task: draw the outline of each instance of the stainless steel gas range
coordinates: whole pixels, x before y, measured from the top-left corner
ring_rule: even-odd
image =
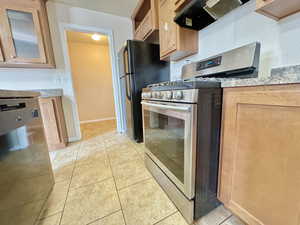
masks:
[[[217,198],[219,153],[221,122],[222,98],[221,80],[234,76],[241,77],[253,77],[257,76],[259,53],[260,46],[258,42],[216,56],[205,60],[187,65],[183,67],[183,80],[150,85],[142,92],[143,122],[144,135],[146,150],[146,166],[171,199],[188,222],[191,223],[209,212],[220,204]]]

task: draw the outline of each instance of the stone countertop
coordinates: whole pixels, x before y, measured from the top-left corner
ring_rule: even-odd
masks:
[[[269,85],[290,84],[300,84],[300,65],[296,66],[294,66],[278,68],[272,69],[270,77],[262,78],[239,79],[233,79],[225,81],[222,81],[222,86],[223,88],[236,87],[259,86]]]
[[[37,92],[31,91],[26,91],[10,90],[0,90],[0,98],[2,99],[11,98],[9,99],[18,98],[32,98],[40,96],[41,95]]]
[[[63,89],[36,89],[31,91],[38,92],[40,93],[40,97],[44,98],[55,97],[59,97],[63,96]]]

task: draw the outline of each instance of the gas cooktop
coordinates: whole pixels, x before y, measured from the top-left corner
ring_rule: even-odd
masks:
[[[202,79],[200,80],[181,80],[165,82],[154,84],[147,86],[147,88],[153,91],[159,91],[178,90],[196,89],[207,88],[212,88],[221,87],[221,81],[206,79]]]

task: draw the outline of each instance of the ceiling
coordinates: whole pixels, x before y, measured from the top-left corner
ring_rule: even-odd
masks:
[[[52,1],[66,4],[77,7],[84,8],[88,9],[102,12],[116,15],[126,17],[131,17],[131,15],[139,0],[52,0]]]
[[[71,31],[67,31],[67,35],[68,41],[72,42],[76,42],[92,44],[103,45],[107,45],[109,44],[108,37],[105,35],[101,35],[101,39],[98,41],[93,40],[91,37],[94,34],[92,33],[87,33]]]

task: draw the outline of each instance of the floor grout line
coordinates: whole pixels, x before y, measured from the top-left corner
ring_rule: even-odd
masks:
[[[50,217],[52,217],[59,214],[62,214],[62,211],[58,211],[60,212],[57,212],[48,216],[40,218],[40,219],[37,220],[39,221],[44,220]]]
[[[218,224],[221,225],[232,217],[234,216],[232,215],[231,215],[225,219]]]
[[[155,225],[170,217],[176,214],[177,213],[179,212],[177,211],[163,218],[157,222],[156,222],[152,225]]]
[[[104,182],[108,180],[113,179],[113,177],[110,177],[106,178],[100,181],[95,182],[88,184],[82,185],[74,188],[70,187],[70,191],[76,190],[81,188],[97,184]]]
[[[76,165],[75,164],[72,171],[72,173],[70,181],[68,188],[68,189],[65,200],[61,216],[59,223],[59,225],[63,224],[62,223],[62,219],[64,214],[64,212],[66,205],[70,190],[70,188],[72,181],[75,168]],[[76,155],[74,162],[76,164],[75,162],[76,162],[78,154],[81,149],[82,145],[82,143],[80,143],[79,150],[75,151],[77,152],[73,154],[77,154]]]
[[[144,179],[134,183],[122,188],[116,190],[121,191],[128,188],[136,185],[149,180],[152,179],[153,179],[153,177],[149,177],[149,178]]]
[[[95,220],[86,224],[87,225],[89,225],[96,222],[101,220],[112,215],[117,213],[118,212],[123,210],[119,209],[109,214]]]
[[[119,202],[123,218],[125,225],[127,225],[126,220],[123,209],[119,194],[119,191],[118,191],[114,175],[112,168],[111,161],[109,156],[108,154],[108,158],[110,167],[112,173],[113,179],[115,186]]]

